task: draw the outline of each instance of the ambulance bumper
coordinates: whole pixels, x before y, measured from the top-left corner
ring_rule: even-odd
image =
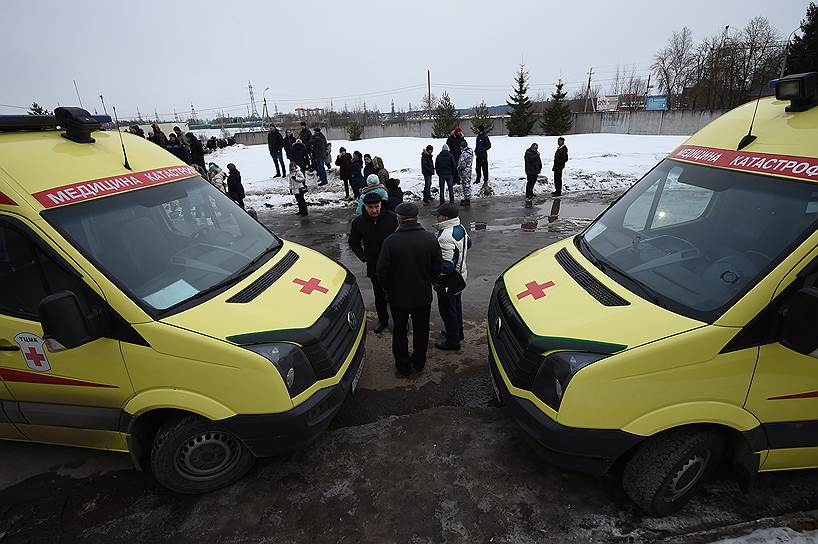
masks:
[[[365,347],[362,337],[352,361],[341,379],[336,385],[321,389],[306,401],[288,412],[272,414],[238,415],[223,421],[224,425],[240,439],[256,457],[264,457],[284,453],[302,448],[313,442],[328,426],[352,391],[353,380],[364,361]]]
[[[488,358],[490,370],[500,402],[513,419],[525,432],[531,440],[533,446],[546,461],[563,469],[589,474],[595,476],[601,476],[608,472],[617,460],[630,449],[641,441],[643,437],[613,429],[592,429],[569,427],[560,424],[537,408],[535,404],[528,400],[511,394],[498,370],[496,361],[490,350]]]

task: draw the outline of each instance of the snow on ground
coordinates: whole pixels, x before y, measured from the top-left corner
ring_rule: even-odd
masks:
[[[687,138],[683,136],[651,136],[604,134],[571,135],[566,138],[570,159],[563,175],[564,192],[595,190],[610,191],[628,187]],[[247,195],[246,203],[255,208],[272,207],[276,208],[293,204],[295,199],[289,194],[287,178],[272,178],[275,170],[266,145],[243,146],[237,145],[207,154],[205,162],[214,162],[224,169],[230,161],[240,170]],[[553,192],[551,165],[557,137],[531,136],[526,138],[494,136],[489,154],[489,170],[491,185],[497,195],[523,195],[525,186],[523,159],[524,152],[533,142],[537,142],[543,161],[543,174],[550,181],[538,184],[535,193]],[[410,192],[418,199],[422,193],[423,179],[420,168],[420,155],[425,145],[432,144],[435,156],[445,142],[441,139],[406,137],[391,137],[355,141],[335,140],[331,142],[334,158],[342,146],[350,153],[355,150],[382,158],[392,177],[400,180],[403,192]],[[314,205],[341,206],[344,193],[343,185],[337,176],[335,166],[328,175],[329,185],[318,188],[316,176],[308,176],[309,192],[306,199]],[[469,144],[473,149],[475,138],[469,137]],[[432,187],[437,187],[438,179],[435,175]],[[479,186],[473,184],[476,199]],[[456,186],[456,198],[462,196]]]

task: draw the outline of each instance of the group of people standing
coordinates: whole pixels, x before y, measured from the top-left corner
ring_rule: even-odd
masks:
[[[371,192],[363,195],[364,213],[353,220],[349,237],[350,247],[357,257],[367,265],[367,275],[372,282],[378,319],[374,332],[380,334],[389,326],[390,310],[392,317],[392,349],[397,370],[403,375],[410,376],[413,370],[422,371],[426,363],[430,332],[430,320],[433,288],[437,293],[438,308],[445,327],[443,338],[434,345],[441,350],[460,350],[460,342],[464,339],[461,297],[467,276],[466,257],[472,243],[459,219],[459,209],[452,203],[444,203],[435,211],[437,235],[427,232],[418,221],[419,209],[415,204],[406,202],[399,204],[394,212],[388,210],[379,194]],[[409,351],[408,322],[412,321],[412,352]]]
[[[158,123],[151,124],[151,132],[146,136],[143,130],[137,125],[133,125],[129,127],[128,132],[148,140],[165,149],[187,164],[193,166],[198,166],[202,172],[206,171],[204,157],[205,153],[203,144],[193,132],[183,133],[179,126],[174,126],[170,135],[165,135]]]
[[[480,182],[482,172],[484,180],[488,181],[488,151],[492,145],[483,125],[480,125],[474,151],[469,147],[467,139],[463,136],[462,131],[459,127],[451,132],[437,157],[432,161],[433,146],[428,144],[421,154],[421,169],[424,179],[423,202],[428,203],[432,201],[431,190],[433,176],[437,173],[439,180],[439,198],[441,206],[445,201],[446,190],[448,190],[449,203],[454,203],[454,185],[462,184],[463,198],[460,202],[460,206],[469,207],[472,194],[472,170],[475,157],[477,158],[477,177],[476,182]]]
[[[531,208],[534,194],[533,190],[542,169],[542,161],[538,149],[538,143],[533,143],[526,151],[524,155],[524,163],[527,180],[525,198],[526,208]],[[555,191],[550,194],[554,197],[562,197],[562,177],[563,171],[568,160],[568,150],[563,137],[559,137],[557,141],[557,149],[554,156],[553,168]]]

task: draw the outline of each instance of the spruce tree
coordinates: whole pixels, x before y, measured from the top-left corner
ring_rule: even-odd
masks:
[[[35,101],[29,108],[28,115],[50,115],[49,111],[41,106]]]
[[[348,136],[351,141],[355,141],[360,140],[362,136],[363,130],[360,124],[357,120],[353,120],[347,125],[346,130]]]
[[[787,52],[786,73],[791,74],[818,71],[818,5],[811,1],[807,8],[806,19],[801,21],[800,32],[800,36],[796,34],[791,41]]]
[[[505,122],[510,136],[526,136],[530,133],[535,121],[535,115],[533,111],[531,102],[527,95],[528,85],[527,86],[528,74],[524,69],[524,65],[520,65],[520,67],[515,78],[515,87],[513,91],[514,94],[509,96],[507,103],[512,109],[509,119]]]
[[[560,80],[556,85],[556,90],[551,95],[551,100],[546,106],[543,115],[541,126],[546,135],[552,136],[565,134],[571,129],[572,123],[572,115],[570,105],[564,100],[568,94],[562,90],[564,85]]]
[[[479,133],[479,127],[482,125],[487,133],[491,133],[494,127],[492,118],[488,107],[485,103],[485,101],[481,101],[481,103],[473,109],[473,113],[471,121],[471,129],[475,135]]]
[[[460,117],[454,105],[445,91],[441,97],[438,104],[433,112],[433,118],[434,120],[432,134],[432,138],[441,138],[446,137],[460,124]]]

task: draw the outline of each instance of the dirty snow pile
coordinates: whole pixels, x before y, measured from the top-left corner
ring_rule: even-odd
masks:
[[[815,544],[818,540],[818,531],[814,531],[799,532],[787,527],[781,528],[770,528],[757,530],[743,537],[733,538],[718,541],[716,544],[769,544],[773,543],[804,544]]]
[[[592,191],[612,191],[628,187],[687,138],[683,136],[655,136],[600,134],[585,134],[566,137],[570,158],[563,175],[564,192]],[[246,203],[258,209],[290,206],[294,204],[286,178],[273,178],[275,170],[266,145],[243,146],[236,145],[207,154],[205,162],[214,162],[223,168],[231,161],[240,170],[247,195]],[[525,184],[523,154],[533,141],[538,143],[543,163],[543,174],[549,181],[538,184],[535,193],[553,192],[551,165],[557,137],[532,136],[523,138],[493,135],[489,158],[489,173],[491,185],[496,195],[523,195]],[[446,140],[409,137],[391,137],[355,141],[331,140],[334,158],[341,146],[351,153],[355,150],[382,158],[392,177],[400,180],[407,200],[421,198],[423,184],[420,163],[422,149],[429,144],[434,145],[435,156]],[[306,199],[313,205],[343,206],[344,186],[337,176],[337,166],[328,172],[329,185],[317,187],[318,179],[313,175],[308,176],[309,192]],[[473,148],[476,138],[468,137],[469,146]],[[438,180],[435,175],[432,185],[436,192]],[[480,187],[473,184],[475,199]],[[475,161],[473,178],[477,175]],[[458,187],[456,197],[461,198]]]

